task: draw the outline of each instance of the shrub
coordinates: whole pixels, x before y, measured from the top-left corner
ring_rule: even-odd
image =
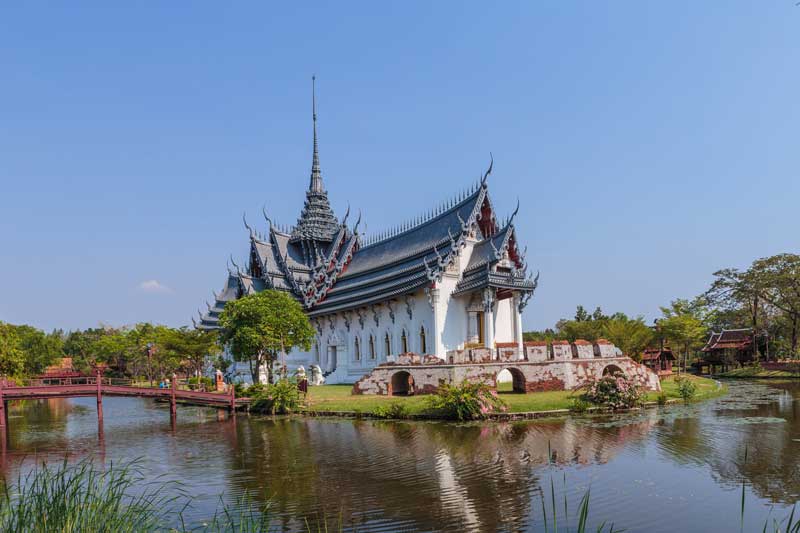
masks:
[[[441,414],[447,418],[463,421],[475,419],[486,418],[488,414],[499,411],[506,411],[507,407],[504,401],[499,398],[495,390],[485,383],[474,383],[465,381],[459,385],[452,385],[444,383],[440,386],[436,394],[430,396],[426,399],[428,408]]]
[[[265,386],[263,390],[251,395],[253,401],[250,406],[251,410],[259,413],[280,414],[290,414],[298,409],[300,402],[300,398],[296,382],[292,379],[282,379],[274,384]]]
[[[667,403],[667,398],[666,393],[662,392],[658,395],[657,400],[657,404],[660,406],[665,406]]]
[[[214,384],[213,380],[208,377],[203,376],[199,377],[192,377],[188,379],[188,385],[203,386],[207,389],[212,388]]]
[[[372,413],[375,416],[381,418],[404,418],[406,415],[406,406],[399,402],[393,402],[384,406],[382,405],[375,408]]]
[[[586,400],[580,397],[573,397],[570,402],[569,410],[576,413],[584,413],[589,409],[590,405]]]
[[[696,383],[692,380],[688,378],[684,377],[680,377],[675,379],[678,387],[678,392],[682,399],[687,403],[695,396],[697,391],[697,387]]]
[[[591,383],[588,387],[586,392],[583,396],[585,400],[595,404],[615,409],[629,408],[641,403],[641,392],[638,386],[623,373],[617,373],[615,376],[607,375]]]

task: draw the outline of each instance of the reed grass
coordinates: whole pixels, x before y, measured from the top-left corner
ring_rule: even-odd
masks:
[[[5,483],[0,494],[0,531],[10,533],[124,533],[157,532],[184,533],[260,533],[280,530],[271,525],[269,505],[260,503],[246,493],[228,504],[222,500],[213,517],[197,527],[188,527],[182,515],[190,507],[191,499],[179,484],[161,479],[147,482],[135,462],[120,466],[111,464],[104,468],[86,460],[75,464],[64,462],[53,465],[42,463],[9,483]],[[551,476],[549,490],[539,490],[543,525],[540,531],[587,533],[591,488],[583,494],[575,514],[571,516],[565,489],[563,501],[563,515],[559,514],[555,477]],[[769,518],[763,524],[762,533],[800,533],[800,518],[793,509],[785,519]],[[308,533],[330,533],[344,531],[342,514],[332,523],[325,519],[310,524],[307,519],[296,519],[296,523]],[[593,529],[598,533],[616,533],[624,531],[604,522]],[[744,530],[746,493],[743,479],[740,507],[741,529]],[[567,480],[564,474],[563,483],[566,490]],[[572,518],[576,528],[569,527]]]

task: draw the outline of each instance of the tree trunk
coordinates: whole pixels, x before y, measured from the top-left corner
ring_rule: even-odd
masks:
[[[250,358],[249,363],[250,370],[252,383],[254,384],[258,383],[258,362],[260,359],[260,357],[256,357],[255,368],[254,367],[254,363],[252,358]]]
[[[792,321],[791,334],[791,354],[793,359],[797,355],[798,335],[798,315],[793,315]]]
[[[760,359],[760,355],[757,343],[757,339],[758,315],[758,308],[759,300],[758,295],[753,296],[752,319],[752,342],[753,348],[754,358],[756,362]]]

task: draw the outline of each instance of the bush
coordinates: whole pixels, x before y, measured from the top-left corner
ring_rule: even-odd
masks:
[[[199,386],[204,386],[207,390],[212,388],[214,384],[213,380],[208,377],[200,376],[202,377],[192,377],[188,379],[188,384],[196,386],[199,388]]]
[[[615,409],[629,408],[639,404],[641,401],[641,392],[638,386],[623,373],[618,373],[613,376],[607,375],[595,381],[588,386],[587,392],[583,395],[584,399],[594,404]]]
[[[589,409],[590,405],[586,400],[580,397],[573,397],[570,402],[569,410],[576,413],[585,413]]]
[[[692,380],[688,378],[684,377],[676,378],[676,383],[678,387],[678,392],[682,399],[687,403],[695,396],[697,391],[697,387],[696,383]]]
[[[465,381],[459,385],[451,385],[444,382],[439,388],[437,393],[426,398],[428,408],[441,414],[447,418],[461,421],[486,418],[488,414],[499,411],[506,411],[507,407],[504,401],[498,397],[496,391],[485,383],[474,383]]]
[[[372,413],[375,416],[381,418],[394,418],[392,419],[403,418],[406,416],[406,406],[399,402],[393,402],[384,406],[379,406],[374,409]]]
[[[250,407],[251,410],[259,413],[280,414],[290,414],[298,409],[300,405],[300,397],[296,382],[292,379],[282,379],[274,384],[265,386],[263,391],[260,391],[250,396],[253,400]]]
[[[657,400],[657,404],[660,406],[665,406],[667,403],[667,398],[666,393],[662,392],[658,395]]]

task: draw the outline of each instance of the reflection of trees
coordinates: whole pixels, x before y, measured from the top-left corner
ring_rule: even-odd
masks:
[[[539,487],[536,469],[548,463],[548,449],[554,462],[584,464],[608,461],[628,441],[645,436],[653,422],[648,417],[631,424],[599,428],[569,420],[532,423],[458,425],[439,423],[356,422],[333,420],[305,419],[282,420],[242,419],[237,426],[237,449],[232,450],[230,472],[248,472],[242,476],[232,476],[231,481],[239,490],[271,497],[270,509],[276,519],[286,516],[300,517],[300,522],[280,524],[287,529],[304,529],[302,519],[307,518],[312,525],[323,515],[331,519],[341,518],[356,529],[363,529],[363,523],[379,524],[386,521],[398,529],[495,531],[523,529],[537,511],[529,508]]]

